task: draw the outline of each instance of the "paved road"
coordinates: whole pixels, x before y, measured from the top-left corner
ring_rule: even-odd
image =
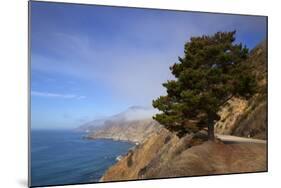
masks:
[[[266,144],[266,140],[255,139],[249,138],[240,137],[228,135],[222,135],[216,134],[216,137],[222,140],[223,142],[228,143],[257,143]]]

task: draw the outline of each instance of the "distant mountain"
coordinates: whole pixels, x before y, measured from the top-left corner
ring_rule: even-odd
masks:
[[[133,120],[125,121],[106,121],[104,126],[98,128],[88,134],[87,138],[90,139],[101,139],[99,138],[108,139],[119,140],[124,141],[128,141],[137,143],[141,143],[146,139],[153,133],[154,133],[158,132],[161,128],[162,126],[157,122],[150,118],[150,119]]]
[[[110,120],[120,120],[127,121],[140,120],[145,119],[152,118],[152,116],[158,111],[155,109],[147,107],[135,106],[131,106],[125,111],[111,117]]]
[[[110,126],[108,125],[113,123],[112,122],[118,123],[123,122],[137,121],[149,119],[152,119],[152,117],[156,112],[157,114],[157,110],[149,107],[135,106],[131,106],[126,110],[115,115],[104,118],[94,120],[86,123],[76,129],[80,131],[91,132],[101,129],[101,127]]]

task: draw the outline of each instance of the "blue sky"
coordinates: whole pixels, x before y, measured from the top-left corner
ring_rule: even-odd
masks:
[[[73,128],[94,119],[112,115],[124,110],[133,105],[151,106],[151,100],[166,92],[161,84],[172,77],[169,70],[169,66],[177,61],[177,56],[182,56],[184,43],[192,36],[198,36],[204,34],[212,34],[218,31],[230,31],[235,29],[237,42],[241,42],[251,49],[262,40],[266,38],[266,17],[217,14],[141,9],[107,7],[101,6],[88,6],[67,4],[32,2],[31,7],[31,118],[32,128],[58,129]]]

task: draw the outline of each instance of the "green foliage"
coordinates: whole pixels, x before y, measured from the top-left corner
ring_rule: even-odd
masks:
[[[184,50],[184,57],[179,57],[177,62],[170,67],[171,72],[175,76],[176,80],[169,80],[163,84],[167,91],[167,95],[160,97],[153,101],[153,106],[163,112],[152,117],[163,125],[169,130],[176,133],[180,137],[188,133],[197,132],[208,125],[213,126],[216,120],[220,119],[218,112],[221,106],[232,96],[243,97],[251,97],[256,91],[256,83],[255,78],[252,73],[252,67],[246,60],[248,56],[248,49],[240,44],[234,43],[235,39],[235,31],[231,32],[218,32],[211,36],[192,37],[185,45]]]

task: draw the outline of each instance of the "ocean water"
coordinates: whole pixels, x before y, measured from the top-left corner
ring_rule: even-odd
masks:
[[[102,139],[94,140],[89,140],[83,139],[84,133],[72,131],[64,131],[58,130],[54,131],[46,130],[31,130],[31,185],[34,186],[59,185],[64,184],[70,184],[83,183],[98,182],[105,171],[116,162],[116,157],[120,155],[126,154],[133,145],[132,143]]]

